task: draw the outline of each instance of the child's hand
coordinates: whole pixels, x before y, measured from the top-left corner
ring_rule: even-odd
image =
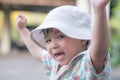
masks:
[[[21,30],[25,28],[27,21],[26,17],[24,15],[20,14],[19,14],[16,19],[16,24],[19,30]]]
[[[93,8],[97,10],[98,9],[102,9],[106,7],[106,5],[111,1],[109,0],[90,0],[91,2],[91,6],[92,4]]]

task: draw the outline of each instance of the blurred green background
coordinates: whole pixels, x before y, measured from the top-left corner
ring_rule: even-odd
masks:
[[[120,66],[120,0],[112,0],[110,7],[110,20],[111,34],[110,48],[109,49],[111,56],[111,60],[112,66],[116,67]]]

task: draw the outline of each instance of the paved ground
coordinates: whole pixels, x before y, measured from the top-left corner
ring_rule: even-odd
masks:
[[[21,53],[14,52],[14,53],[11,54],[13,55],[8,55],[6,56],[0,55],[0,80],[49,80],[49,77],[45,75],[44,70],[40,62],[39,62],[35,59],[28,53],[21,52]],[[112,80],[120,80],[120,69],[113,69],[112,74]]]

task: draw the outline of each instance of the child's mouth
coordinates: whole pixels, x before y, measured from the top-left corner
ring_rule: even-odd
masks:
[[[58,52],[60,53],[55,53],[55,58],[58,62],[59,61],[63,59],[65,55],[64,52]]]

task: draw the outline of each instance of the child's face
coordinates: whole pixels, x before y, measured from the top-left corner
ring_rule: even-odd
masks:
[[[45,36],[45,40],[47,45],[47,49],[50,55],[57,61],[58,61],[59,64],[64,65],[68,64],[71,59],[77,54],[81,51],[82,51],[82,48],[85,43],[81,40],[75,39],[68,37],[61,32],[56,29],[52,28],[51,29],[50,28],[48,32]]]

